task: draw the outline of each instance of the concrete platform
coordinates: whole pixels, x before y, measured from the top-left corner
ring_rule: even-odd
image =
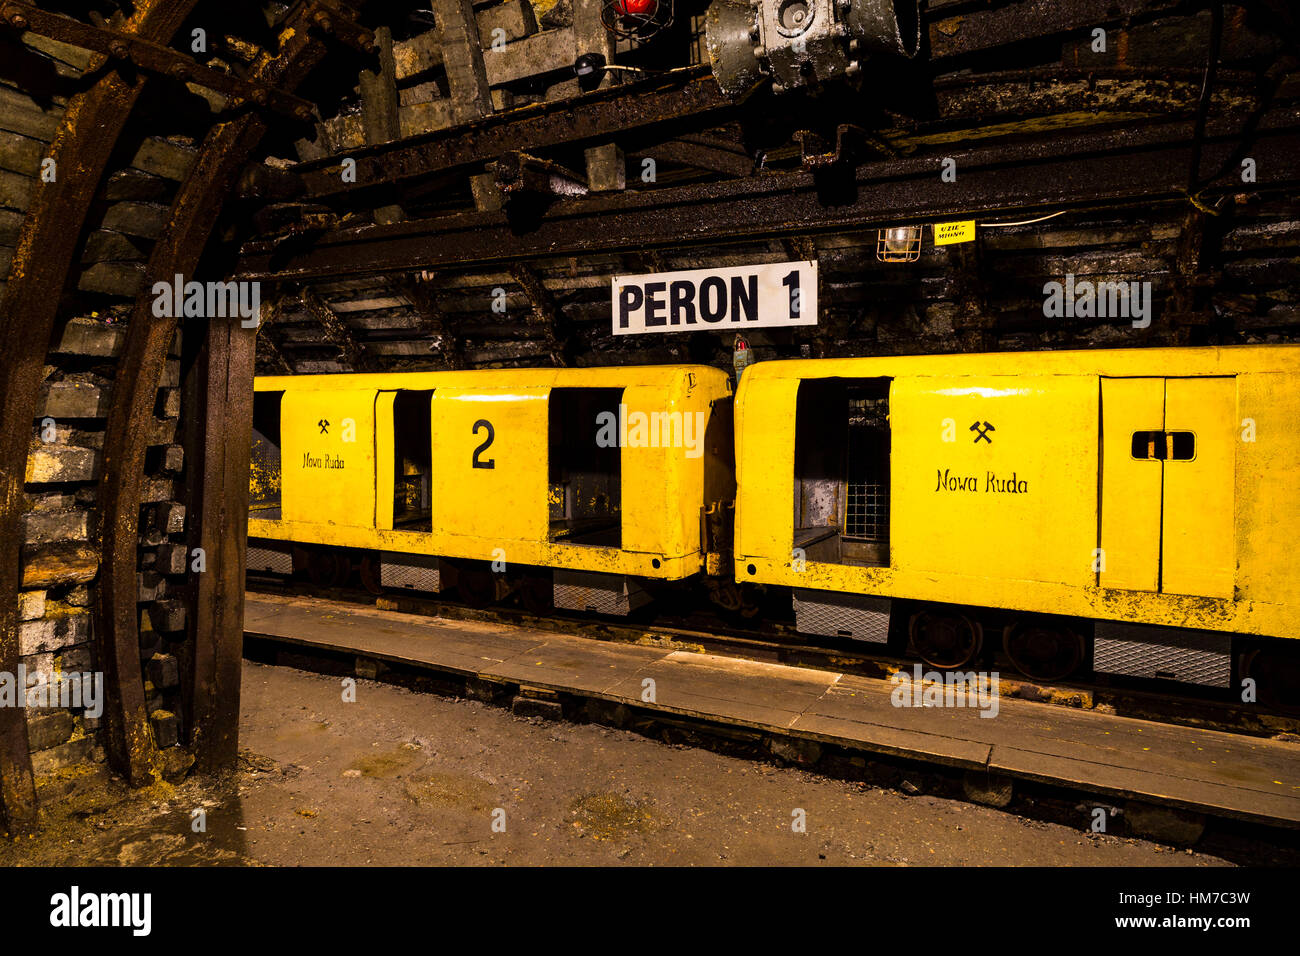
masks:
[[[509,685],[519,685],[766,732],[771,734],[1070,788],[1110,799],[1123,799],[1268,825],[1300,828],[1300,744],[1170,725],[1004,698],[990,719],[974,707],[902,707],[892,703],[897,684],[840,673],[652,647],[610,643],[513,626],[434,619],[333,602],[249,594],[244,631],[251,637]],[[645,679],[653,679],[654,700],[644,700]]]

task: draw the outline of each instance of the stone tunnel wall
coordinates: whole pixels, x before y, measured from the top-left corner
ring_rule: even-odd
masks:
[[[193,142],[182,135],[166,138],[137,131],[123,138],[121,163],[110,169],[93,210],[74,284],[46,359],[38,419],[32,423],[22,541],[5,546],[22,547],[19,649],[27,681],[52,683],[56,677],[101,672],[93,638],[95,585],[99,569],[97,487],[116,365],[125,341],[124,320],[140,287],[150,246],[160,233],[176,186],[194,162]],[[140,515],[140,653],[153,732],[160,748],[174,747],[180,738],[176,642],[185,638],[186,508],[177,498],[183,486],[181,332],[173,340],[150,423],[147,474]],[[42,82],[24,89],[11,77],[0,78],[0,277],[7,275],[25,213],[75,80],[88,60],[85,52],[40,38],[57,69]],[[75,777],[104,760],[100,721],[86,706],[52,706],[26,709],[30,748],[40,799],[58,797]]]

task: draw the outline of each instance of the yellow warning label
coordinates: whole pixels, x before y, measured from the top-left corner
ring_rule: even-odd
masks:
[[[975,237],[975,220],[933,224],[935,246],[973,241]]]

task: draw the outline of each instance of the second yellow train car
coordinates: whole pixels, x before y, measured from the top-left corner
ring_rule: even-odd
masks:
[[[1077,669],[1091,648],[1095,670],[1227,686],[1234,637],[1290,639],[1300,635],[1300,426],[1300,347],[1271,346],[1016,353],[765,362],[745,370],[736,401],[738,499],[734,558],[736,580],[790,587],[799,631],[881,641],[899,607],[906,609],[910,641],[920,657],[937,666],[958,667],[977,659],[987,627],[1001,630],[1012,661],[1030,675],[1053,679]]]

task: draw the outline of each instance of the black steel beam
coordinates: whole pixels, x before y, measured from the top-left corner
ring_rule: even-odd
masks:
[[[392,225],[364,227],[325,234],[308,245],[261,243],[247,245],[239,269],[241,279],[296,280],[504,262],[599,251],[643,251],[649,248],[830,232],[1033,210],[1099,206],[1176,199],[1184,195],[1191,123],[1183,122],[1136,126],[1111,132],[1083,131],[1010,146],[990,146],[949,153],[957,164],[957,182],[941,182],[941,155],[877,162],[843,174],[777,173],[735,180],[557,202],[532,220],[511,219],[508,211],[468,213]],[[1227,175],[1204,190],[1206,196],[1276,187],[1300,181],[1300,110],[1273,113],[1261,123],[1248,152],[1257,167],[1257,182],[1243,185],[1232,165],[1240,153],[1235,120],[1210,123],[1202,150],[1202,169],[1229,167]]]
[[[931,21],[928,27],[931,59],[953,57],[1020,42],[1058,35],[1087,27],[1151,17],[1170,12],[1185,5],[1185,0],[1024,0],[1020,2]]]
[[[734,107],[705,67],[626,87],[612,87],[575,98],[490,115],[460,126],[381,145],[348,151],[346,157],[356,161],[356,183],[342,182],[342,155],[300,165],[294,169],[301,178],[307,199],[317,199],[428,176],[436,172],[484,164],[524,145],[530,150],[607,138],[616,132]]]

